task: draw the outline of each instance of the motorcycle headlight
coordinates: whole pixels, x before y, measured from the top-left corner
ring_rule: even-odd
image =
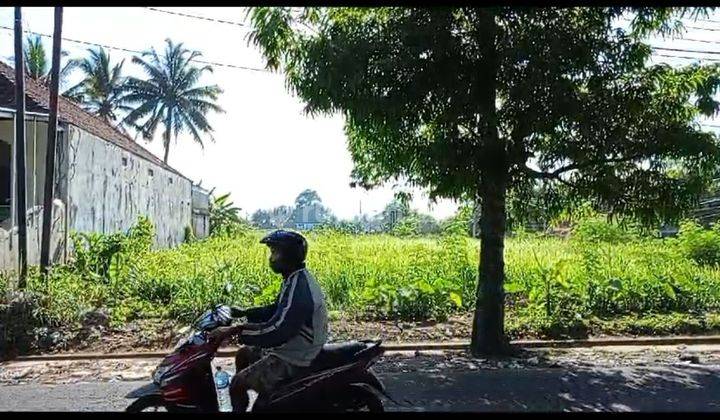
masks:
[[[188,340],[189,339],[184,337],[179,340],[175,346],[172,351],[174,352],[181,348],[181,347],[187,343]]]
[[[169,366],[161,366],[157,368],[156,368],[152,375],[153,382],[157,383],[155,384],[160,384],[163,376],[165,375],[170,368]]]
[[[213,311],[207,311],[196,323],[196,328],[199,330],[204,330],[213,328],[215,326],[216,322],[213,315]]]

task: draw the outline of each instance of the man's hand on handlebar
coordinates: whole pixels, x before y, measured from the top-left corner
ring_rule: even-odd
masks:
[[[231,307],[231,316],[234,318],[240,318],[246,316],[246,311],[238,307]]]
[[[242,330],[242,325],[237,325],[239,326],[220,327],[213,330],[208,333],[208,338],[213,341],[218,340],[222,341],[231,336],[237,334]]]

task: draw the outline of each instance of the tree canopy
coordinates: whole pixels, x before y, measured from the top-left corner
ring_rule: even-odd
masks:
[[[481,245],[478,305],[473,333],[473,351],[493,354],[503,348],[503,249],[508,198],[518,204],[537,193],[552,206],[585,199],[614,213],[631,215],[647,223],[673,219],[694,204],[714,174],[720,153],[716,136],[700,129],[698,117],[716,115],[719,103],[713,97],[720,84],[719,65],[691,65],[679,67],[648,63],[653,50],[643,38],[654,33],[669,35],[681,33],[680,17],[702,13],[701,9],[598,7],[552,8],[474,7],[460,8],[257,8],[250,11],[254,30],[249,39],[261,48],[270,68],[284,70],[288,88],[303,100],[308,114],[339,113],[344,117],[348,146],[354,163],[353,182],[368,188],[399,177],[428,190],[429,196],[477,200],[481,207]],[[633,19],[626,29],[620,25],[628,15]]]

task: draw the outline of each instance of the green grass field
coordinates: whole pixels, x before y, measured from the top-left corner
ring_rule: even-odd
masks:
[[[599,321],[622,332],[644,333],[704,330],[715,328],[720,301],[720,233],[685,224],[679,238],[661,239],[639,236],[596,220],[586,223],[571,240],[523,234],[506,240],[507,329],[511,335],[581,335]],[[47,283],[34,273],[29,281],[30,289],[41,294],[43,314],[54,323],[75,322],[84,311],[100,307],[110,308],[113,322],[119,324],[138,318],[168,318],[187,320],[214,303],[224,301],[245,306],[270,302],[279,289],[279,278],[267,268],[267,247],[258,243],[261,233],[249,230],[235,237],[213,238],[164,251],[125,251],[113,256],[108,271],[100,275],[85,262],[57,268]],[[479,249],[479,241],[459,235],[405,238],[386,235],[349,235],[325,231],[308,234],[310,248],[308,266],[324,288],[331,312],[347,318],[364,319],[441,320],[454,313],[467,313],[474,305]],[[228,298],[223,296],[223,286],[229,282],[235,286]]]

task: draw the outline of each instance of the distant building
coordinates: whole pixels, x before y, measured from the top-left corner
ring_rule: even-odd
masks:
[[[293,221],[295,229],[302,230],[310,230],[322,224],[323,222],[322,217],[323,209],[321,205],[317,204],[313,204],[302,208],[296,209],[295,216]]]

